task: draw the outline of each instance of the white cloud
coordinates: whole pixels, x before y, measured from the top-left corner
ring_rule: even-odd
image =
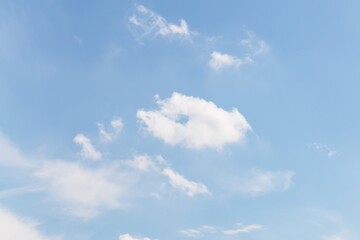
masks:
[[[152,111],[138,110],[137,117],[145,124],[147,131],[156,137],[171,145],[180,144],[188,148],[199,149],[208,147],[220,150],[226,143],[232,143],[244,140],[247,132],[252,129],[243,115],[235,108],[228,112],[221,108],[217,107],[214,103],[195,97],[183,95],[175,92],[170,98],[162,100],[157,98],[157,103],[160,107],[160,110]],[[182,123],[180,118],[185,118],[186,122]]]
[[[248,32],[247,34],[247,38],[241,40],[240,43],[243,48],[247,52],[245,56],[240,58],[233,56],[229,54],[221,53],[217,51],[213,51],[210,59],[208,63],[211,68],[217,71],[221,70],[225,68],[233,67],[238,68],[244,65],[253,63],[255,58],[261,55],[265,54],[269,51],[269,47],[264,40],[258,38],[255,34]]]
[[[10,166],[17,167],[26,167],[24,168],[30,167],[33,165],[32,161],[26,158],[21,151],[18,150],[11,142],[8,138],[6,138],[0,131],[0,144],[1,148],[0,155],[0,165]]]
[[[138,29],[141,30],[142,36],[153,36],[172,37],[176,37],[184,39],[189,39],[193,33],[190,31],[188,26],[185,20],[181,18],[179,26],[173,23],[170,23],[164,18],[158,14],[148,9],[142,5],[135,5],[136,11],[134,15],[129,18],[129,22]]]
[[[193,196],[197,194],[209,194],[209,192],[207,188],[204,184],[191,181],[187,180],[186,178],[170,169],[171,168],[165,168],[162,172],[164,175],[168,177],[171,185],[176,189],[182,190],[183,191],[189,196]]]
[[[134,237],[127,233],[127,234],[120,235],[118,240],[151,240],[150,238],[146,237]]]
[[[138,155],[140,156],[136,156],[131,160],[126,162],[129,166],[137,170],[142,171],[146,171],[144,172],[151,171],[157,171],[158,169],[158,167],[156,163],[147,155]]]
[[[54,238],[47,237],[41,233],[37,228],[37,224],[33,221],[18,216],[0,207],[0,221],[1,225],[0,230],[0,239],[9,240],[49,240]]]
[[[222,232],[226,235],[235,235],[244,233],[248,233],[253,232],[259,230],[263,228],[263,226],[258,224],[253,224],[251,225],[244,226],[234,229],[229,230],[225,230]]]
[[[123,129],[124,124],[120,118],[115,118],[117,119],[113,119],[110,123],[111,127],[111,131],[107,131],[102,123],[98,123],[99,132],[100,140],[103,142],[109,142],[114,141],[119,134],[120,134]]]
[[[84,218],[93,218],[102,209],[115,209],[123,206],[121,201],[126,193],[125,188],[128,184],[126,176],[122,176],[113,168],[104,168],[92,169],[84,167],[76,163],[72,163],[63,161],[49,161],[44,163],[42,167],[35,172],[35,176],[43,180],[43,183],[46,184],[47,189],[57,201],[61,202],[66,206],[69,213],[74,216]]]
[[[202,237],[206,234],[213,234],[217,232],[218,232],[217,228],[213,227],[214,226],[203,225],[202,226],[195,228],[191,228],[183,230],[180,231],[180,233],[187,237],[193,238],[197,238]]]
[[[243,65],[246,64],[252,63],[253,61],[254,60],[250,57],[246,57],[241,59],[235,57],[228,54],[225,54],[215,51],[211,54],[211,59],[209,60],[209,64],[212,69],[216,70],[220,70],[227,67],[234,67],[238,68]]]
[[[234,182],[231,184],[236,185],[234,189],[242,193],[253,195],[258,195],[274,191],[285,191],[290,187],[292,182],[292,178],[296,173],[286,170],[282,171],[271,171],[257,170],[253,169],[250,175],[247,179],[240,180],[239,182]]]
[[[257,231],[263,229],[263,226],[259,224],[253,224],[244,226],[241,224],[235,224],[239,226],[235,229],[223,230],[220,229],[222,228],[205,225],[195,228],[191,228],[183,230],[179,232],[186,237],[193,238],[197,238],[204,237],[210,235],[215,235],[219,238],[221,238],[220,235],[235,235]]]
[[[100,160],[102,158],[102,154],[98,151],[95,148],[92,144],[90,139],[83,135],[83,134],[79,134],[75,136],[73,140],[74,142],[82,147],[81,152],[81,156],[86,159],[96,160]]]

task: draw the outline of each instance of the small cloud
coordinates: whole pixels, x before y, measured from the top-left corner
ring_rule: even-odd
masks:
[[[250,32],[247,33],[247,38],[242,39],[240,42],[241,45],[247,48],[250,53],[249,55],[253,57],[264,54],[268,53],[270,48],[269,47],[267,43],[263,40],[258,38],[254,33]]]
[[[121,132],[122,132],[124,125],[121,119],[119,118],[115,118],[117,119],[113,119],[110,123],[111,128],[109,131],[105,129],[105,127],[102,123],[98,123],[100,141],[105,142],[110,142],[114,141]]]
[[[156,163],[147,155],[141,155],[139,156],[135,156],[133,160],[127,161],[127,164],[131,167],[137,170],[146,172],[151,171],[158,171],[158,167]]]
[[[102,156],[101,152],[97,151],[93,145],[92,146],[91,140],[82,134],[79,134],[75,136],[73,140],[76,144],[80,145],[82,149],[81,150],[81,155],[84,159],[99,160],[103,157]]]
[[[134,237],[127,233],[127,234],[120,235],[118,239],[119,240],[151,240],[150,238],[146,237]],[[152,239],[155,240],[157,239]]]
[[[195,97],[183,95],[175,92],[170,98],[162,100],[157,97],[157,103],[160,107],[160,110],[152,111],[138,110],[137,114],[137,118],[141,120],[145,125],[148,132],[167,143],[173,145],[179,144],[191,149],[214,148],[220,150],[224,145],[229,143],[240,142],[245,139],[247,132],[251,130],[250,126],[243,115],[235,108],[230,111],[226,111],[218,107],[212,102]]]
[[[219,231],[218,230],[216,227],[206,225],[202,225],[202,226],[196,228],[192,228],[181,230],[180,229],[180,233],[186,237],[195,238],[203,237],[204,236],[208,234],[213,234]]]
[[[284,191],[290,188],[292,183],[292,179],[295,173],[287,170],[281,171],[269,171],[253,169],[250,174],[246,179],[236,180],[232,179],[235,182],[229,183],[234,186],[234,190],[238,192],[255,196],[275,191]]]
[[[312,147],[316,149],[317,151],[326,153],[327,156],[331,158],[332,157],[333,157],[338,154],[336,150],[335,150],[333,146],[329,146],[329,145],[316,142],[312,144]]]
[[[191,181],[187,180],[186,178],[170,169],[171,168],[166,168],[162,171],[163,175],[164,175],[168,177],[171,185],[176,189],[178,189],[185,192],[187,195],[191,197],[197,194],[209,194],[209,192],[207,188],[204,184]]]
[[[253,232],[259,230],[263,228],[263,226],[258,224],[253,224],[251,225],[243,226],[235,229],[225,230],[222,232],[226,235],[236,235],[240,234]]]
[[[240,44],[245,51],[247,52],[246,55],[240,58],[229,54],[221,53],[217,51],[213,51],[210,59],[208,63],[210,67],[214,70],[218,71],[223,69],[232,67],[235,68],[239,68],[242,66],[253,63],[258,56],[266,54],[269,50],[269,46],[267,44],[264,40],[258,38],[255,34],[248,32],[247,34],[247,38],[241,39]]]
[[[189,29],[188,25],[184,19],[181,19],[179,24],[169,23],[166,19],[142,5],[135,5],[135,13],[128,20],[136,29],[140,30],[141,36],[146,36],[155,37],[160,36],[162,37],[173,38],[190,39],[193,34]]]
[[[214,51],[211,55],[211,59],[209,60],[209,64],[212,69],[216,70],[220,70],[224,68],[231,67],[239,68],[241,66],[245,64],[248,64],[253,62],[253,59],[250,57],[246,57],[242,59],[240,59],[230,55],[221,53],[216,51]]]

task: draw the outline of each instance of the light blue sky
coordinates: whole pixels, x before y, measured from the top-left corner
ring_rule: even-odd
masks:
[[[54,239],[73,240],[172,240],[195,239],[218,240],[359,240],[360,195],[358,189],[360,111],[357,106],[360,99],[359,43],[360,39],[358,1],[195,1],[65,1],[59,0],[17,1],[1,0],[0,8],[0,239],[9,240],[27,239],[32,240]]]

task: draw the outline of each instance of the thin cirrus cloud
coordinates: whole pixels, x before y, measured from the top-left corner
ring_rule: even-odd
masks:
[[[147,8],[145,6],[136,4],[135,7],[135,13],[128,19],[131,25],[139,32],[141,36],[157,37],[158,36],[169,38],[190,39],[193,34],[189,29],[188,25],[184,19],[181,19],[179,24],[170,23],[164,18],[158,14]]]
[[[239,227],[235,229],[225,230],[222,232],[226,235],[236,235],[240,234],[253,232],[258,230],[263,229],[263,226],[259,224],[253,224],[251,225],[243,226],[239,226]]]
[[[227,111],[217,106],[212,102],[200,98],[189,96],[174,92],[170,98],[162,100],[157,97],[157,103],[161,109],[153,111],[138,110],[137,117],[145,126],[146,130],[155,137],[171,145],[181,145],[193,149],[214,148],[218,150],[222,149],[225,144],[244,141],[247,133],[251,129],[250,125],[242,114],[235,108],[230,111]],[[183,118],[185,118],[185,122],[182,122]]]
[[[81,146],[81,153],[82,158],[87,159],[96,160],[100,160],[102,157],[102,153],[97,150],[96,149],[91,142],[91,140],[84,135],[82,134],[78,134],[74,137],[73,141],[77,144]]]
[[[192,238],[196,238],[203,237],[208,234],[214,234],[218,232],[218,229],[215,227],[206,225],[202,225],[202,226],[195,228],[190,228],[182,230],[180,230],[180,233],[186,237]]]
[[[180,231],[180,233],[186,237],[191,238],[197,238],[204,237],[210,235],[228,235],[230,236],[237,235],[254,232],[263,229],[263,226],[259,224],[244,225],[240,224],[236,224],[237,227],[233,229],[222,230],[221,228],[212,226],[204,225],[201,226],[196,228],[191,228],[185,229]]]
[[[292,179],[295,174],[294,172],[286,170],[276,171],[269,171],[265,170],[253,169],[248,176],[244,179],[233,179],[229,185],[233,185],[234,189],[233,190],[243,194],[247,194],[252,196],[256,196],[264,194],[275,191],[284,191],[289,189],[292,183]]]
[[[58,240],[62,239],[58,237],[50,237],[46,236],[40,232],[37,228],[38,223],[35,222],[26,218],[20,217],[11,212],[4,208],[0,208],[0,221],[1,225],[0,232],[0,238],[6,240],[24,240],[22,239],[31,240]]]

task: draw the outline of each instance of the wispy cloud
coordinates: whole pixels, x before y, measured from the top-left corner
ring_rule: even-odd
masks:
[[[348,231],[343,231],[336,233],[322,236],[321,240],[354,240],[359,238],[357,237],[356,237],[351,233]]]
[[[212,102],[195,97],[189,96],[174,92],[170,98],[162,100],[157,98],[157,103],[160,107],[160,110],[152,111],[138,110],[137,116],[145,125],[148,132],[167,143],[173,145],[179,144],[189,148],[195,149],[210,148],[221,149],[225,144],[237,142],[244,140],[247,132],[251,130],[250,126],[243,115],[235,108],[230,112],[218,107]]]
[[[76,217],[87,218],[92,218],[96,216],[100,209],[116,209],[122,206],[122,200],[127,193],[126,188],[128,181],[128,176],[123,176],[113,167],[104,167],[93,169],[83,166],[77,163],[72,163],[64,161],[47,161],[34,174],[37,178],[44,180],[43,182],[46,186],[48,192],[53,196],[54,200],[59,202],[65,205],[68,213]]]
[[[237,227],[233,229],[229,229],[223,230],[219,227],[216,227],[207,225],[203,225],[199,227],[195,228],[190,228],[182,230],[180,230],[180,233],[186,237],[193,238],[207,237],[207,236],[211,235],[215,235],[219,237],[221,236],[219,235],[236,235],[254,232],[260,230],[264,228],[262,225],[258,224],[244,225],[240,224],[236,224]]]
[[[4,198],[13,196],[20,195],[28,193],[31,193],[38,192],[46,190],[42,187],[36,186],[38,187],[32,186],[28,186],[26,187],[20,187],[8,189],[2,190],[0,190],[0,198]]]
[[[330,146],[326,144],[316,142],[312,144],[313,148],[315,148],[317,151],[321,152],[326,153],[329,158],[330,156],[330,158],[335,156],[336,154],[337,156],[337,150],[332,146]]]
[[[254,57],[259,56],[257,55],[267,54],[270,49],[268,45],[264,40],[259,38],[252,32],[247,32],[247,37],[243,39],[240,40],[240,44],[246,48],[249,53],[249,56]]]
[[[5,240],[19,240],[23,239],[30,240],[60,240],[60,237],[52,237],[46,236],[40,232],[37,228],[38,223],[32,220],[27,219],[27,220],[12,213],[6,209],[0,208],[0,220],[1,224],[0,233],[0,238]]]
[[[163,176],[166,176],[171,186],[174,188],[184,192],[184,193],[190,197],[200,194],[209,194],[209,191],[205,184],[192,181],[189,180],[169,167],[165,159],[160,156],[156,157],[154,160],[147,155],[139,155],[141,156],[136,156],[131,160],[126,162],[127,165],[139,171],[144,172],[153,172]],[[160,197],[156,193],[155,196]]]
[[[253,232],[259,230],[263,228],[263,226],[258,224],[251,224],[253,225],[241,226],[237,228],[228,230],[224,230],[223,233],[226,235],[236,235],[240,234]]]
[[[214,70],[218,71],[227,68],[239,68],[244,65],[254,63],[256,57],[260,55],[266,54],[269,50],[269,46],[267,44],[264,40],[258,38],[254,33],[248,32],[247,37],[241,40],[240,43],[241,49],[247,53],[242,57],[238,57],[228,54],[217,51],[213,51],[211,54],[210,59],[208,63],[210,67]]]
[[[292,183],[292,179],[295,174],[294,172],[286,170],[278,171],[271,171],[255,169],[252,169],[249,174],[245,177],[239,178],[238,177],[230,178],[225,184],[229,187],[231,191],[233,191],[252,196],[256,196],[264,194],[275,191],[284,191],[289,189]]]
[[[168,177],[171,185],[176,189],[178,189],[185,192],[187,195],[191,197],[198,194],[209,194],[209,192],[207,188],[204,184],[191,181],[187,179],[183,176],[169,168],[165,168],[162,172],[164,175]]]
[[[144,36],[155,37],[160,36],[162,37],[173,38],[190,39],[193,34],[189,29],[187,22],[183,19],[181,19],[179,24],[170,23],[164,18],[158,14],[147,8],[145,6],[136,4],[135,7],[135,12],[129,19],[130,24],[139,32],[141,36],[146,37]]]
[[[73,141],[77,144],[81,146],[81,155],[84,159],[99,160],[103,157],[102,156],[101,152],[97,151],[93,145],[92,146],[91,140],[84,135],[83,134],[79,134],[74,137]]]
[[[114,118],[110,123],[111,130],[106,130],[105,126],[101,123],[98,123],[99,132],[100,140],[103,142],[110,142],[115,140],[118,135],[122,132],[124,125],[121,119],[122,118]]]
[[[16,147],[15,147],[13,143],[0,132],[0,144],[1,148],[0,159],[0,165],[16,167],[21,167],[28,168],[32,166],[33,165],[32,161],[25,157],[23,153]]]
[[[190,228],[182,230],[180,230],[180,233],[185,236],[188,237],[193,238],[197,238],[202,237],[208,234],[213,234],[218,232],[218,229],[215,227],[206,225],[202,225],[202,226],[195,228]]]

